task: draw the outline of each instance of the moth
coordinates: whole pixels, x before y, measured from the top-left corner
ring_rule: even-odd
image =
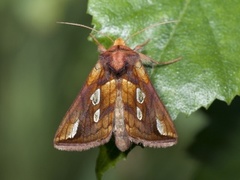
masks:
[[[60,150],[75,151],[82,151],[102,145],[113,139],[118,149],[123,152],[129,149],[132,143],[138,144],[143,146],[159,148],[171,146],[177,143],[177,133],[171,118],[156,92],[143,65],[146,63],[156,64],[158,63],[145,55],[139,52],[146,43],[140,45],[133,49],[125,45],[124,39],[118,38],[108,50],[98,42],[98,48],[100,52],[99,58],[95,66],[90,73],[83,87],[64,117],[55,135],[54,142],[54,147]],[[169,63],[177,62],[180,59],[175,59]]]

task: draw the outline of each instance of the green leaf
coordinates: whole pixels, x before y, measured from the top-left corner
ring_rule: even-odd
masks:
[[[98,156],[96,166],[96,174],[98,179],[101,179],[105,171],[106,171],[111,167],[115,166],[116,163],[120,160],[125,159],[127,155],[130,151],[131,149],[128,150],[124,152],[119,151],[117,147],[115,145],[113,141],[111,141],[105,145],[100,147],[99,155]]]
[[[168,61],[182,56],[181,61],[167,66],[153,68],[150,74],[152,81],[162,100],[165,104],[172,118],[175,119],[180,112],[182,112],[189,115],[201,107],[207,107],[216,99],[230,103],[235,96],[240,94],[240,61],[238,52],[240,48],[240,23],[239,8],[236,1],[207,0],[199,1],[181,0],[177,1],[173,0],[126,0],[122,1],[116,0],[89,0],[88,13],[93,16],[93,26],[102,33],[96,36],[102,44],[109,48],[110,42],[103,34],[114,38],[120,37],[125,39],[136,32],[156,23],[176,20],[179,22],[159,26],[151,28],[131,38],[127,43],[131,48],[150,39],[150,42],[145,47],[143,53],[158,61]]]

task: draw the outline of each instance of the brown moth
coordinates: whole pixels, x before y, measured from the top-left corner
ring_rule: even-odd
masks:
[[[129,48],[121,38],[118,38],[110,48],[106,50],[100,43],[98,48],[100,52],[99,59],[95,66],[90,73],[85,84],[65,116],[56,133],[54,140],[54,147],[60,150],[75,151],[80,151],[85,150],[102,145],[108,142],[114,134],[116,147],[121,151],[125,151],[129,149],[132,143],[139,144],[149,147],[154,147],[158,148],[171,146],[177,143],[177,134],[173,123],[167,111],[156,92],[142,63],[158,64],[145,55],[138,52],[145,44],[140,45],[133,49]],[[164,63],[167,64],[178,61],[179,58],[170,62]]]

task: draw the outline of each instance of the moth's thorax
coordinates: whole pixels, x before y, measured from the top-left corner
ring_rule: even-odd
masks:
[[[103,63],[103,64],[107,66],[109,70],[110,70],[117,75],[125,73],[128,69],[129,64],[131,66],[135,64],[139,59],[139,54],[130,48],[124,45],[120,45],[116,44],[118,45],[114,45],[100,55],[100,59]]]

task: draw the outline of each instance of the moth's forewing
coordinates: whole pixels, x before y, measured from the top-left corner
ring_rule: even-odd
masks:
[[[56,133],[54,140],[54,146],[58,149],[62,150],[77,151],[86,150],[106,143],[111,139],[114,114],[114,107],[115,103],[114,99],[116,99],[116,93],[114,93],[116,90],[116,83],[114,79],[110,79],[106,74],[100,62],[98,62],[89,75],[87,80],[85,84],[79,94],[70,108],[67,112]]]
[[[122,85],[124,94],[122,98],[125,106],[125,116],[126,130],[128,134],[131,141],[137,144],[142,144],[143,146],[156,147],[165,147],[173,145],[177,143],[177,134],[172,121],[166,109],[157,94],[154,88],[151,83],[149,78],[141,62],[137,61],[135,65],[132,68],[132,76],[133,77],[129,78],[127,74],[123,78],[127,80],[122,80]],[[139,80],[135,83],[129,79],[136,79]]]

